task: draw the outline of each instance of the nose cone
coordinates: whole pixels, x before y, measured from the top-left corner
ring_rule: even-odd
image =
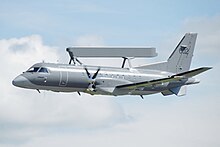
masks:
[[[13,85],[15,86],[24,88],[28,86],[29,82],[28,79],[21,75],[17,76],[12,82]]]

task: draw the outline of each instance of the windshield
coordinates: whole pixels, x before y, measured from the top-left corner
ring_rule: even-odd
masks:
[[[26,71],[28,72],[37,72],[38,71],[40,67],[31,67],[31,68]]]
[[[49,73],[48,69],[44,67],[32,67],[26,71],[29,72],[36,72],[45,73]]]
[[[40,72],[44,73],[48,73],[48,72],[47,68],[41,67],[39,71]]]

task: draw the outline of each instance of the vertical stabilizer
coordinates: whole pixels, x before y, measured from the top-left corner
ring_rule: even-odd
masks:
[[[197,36],[197,33],[186,33],[185,35],[179,43],[173,52],[170,56],[167,61],[168,65],[167,66],[167,71],[175,73],[179,73],[187,71],[191,68],[190,67],[193,55],[195,44]]]
[[[180,73],[188,71],[190,68],[191,63],[193,55],[195,44],[197,36],[197,33],[186,33],[174,50],[170,56],[167,60],[168,61],[157,63],[153,63],[153,64],[136,67],[137,68],[144,69],[148,69],[157,70],[166,71],[174,73]]]

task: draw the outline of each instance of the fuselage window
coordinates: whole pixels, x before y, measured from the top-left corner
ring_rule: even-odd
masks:
[[[28,70],[26,71],[29,72],[37,72],[39,69],[39,67],[33,67]]]
[[[137,76],[133,75],[134,80],[137,78],[135,77]]]
[[[42,67],[40,67],[42,68],[38,71],[44,73],[48,73],[48,70],[46,68]]]

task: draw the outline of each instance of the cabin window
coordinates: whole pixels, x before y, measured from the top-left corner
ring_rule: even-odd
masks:
[[[134,80],[137,78],[135,77],[137,76],[133,75]]]
[[[28,68],[27,72],[37,72],[39,69],[39,67],[33,67],[29,69]]]
[[[48,72],[47,68],[41,67],[42,68],[38,71],[44,73],[48,73]]]

